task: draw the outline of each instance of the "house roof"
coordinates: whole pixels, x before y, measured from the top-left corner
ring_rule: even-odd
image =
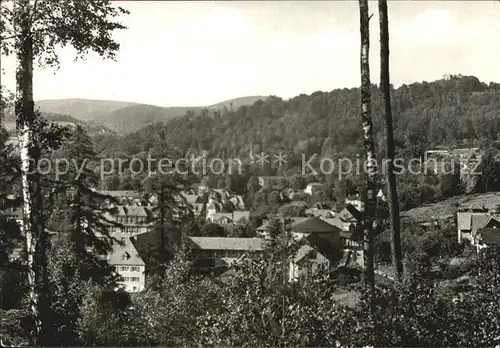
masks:
[[[220,214],[215,214],[212,216],[212,220],[215,222],[226,221],[233,221],[231,217],[231,214],[227,213],[218,213]]]
[[[315,187],[322,186],[323,186],[323,184],[319,182],[313,182],[315,183],[310,183],[306,186],[311,187],[317,186]]]
[[[490,220],[490,216],[486,214],[479,214],[475,215],[471,215],[471,232],[472,236],[476,235],[478,230],[485,227],[487,222]]]
[[[306,210],[306,214],[310,214],[319,217],[331,217],[333,216],[333,212],[329,209],[321,209],[315,208],[311,208]]]
[[[500,227],[500,217],[497,215],[492,215],[487,221],[484,226],[484,227],[495,228]]]
[[[143,260],[140,256],[137,250],[129,238],[125,238],[122,246],[117,243],[113,243],[112,251],[110,254],[108,261],[110,265],[135,265],[144,266],[145,264]],[[125,256],[125,259],[122,257]]]
[[[192,205],[192,204],[196,203],[199,196],[195,194],[189,194],[183,193],[184,198],[186,199],[187,203]]]
[[[243,199],[241,195],[236,195],[232,197],[231,196],[230,200],[235,206],[244,207],[244,203]]]
[[[292,221],[292,225],[306,220],[310,217],[291,217],[290,220]]]
[[[482,237],[482,242],[487,245],[500,245],[500,228],[483,228],[478,231],[478,232]]]
[[[343,225],[343,223],[341,219],[337,216],[336,217],[330,218],[322,218],[324,221],[340,229],[342,229]]]
[[[235,211],[233,212],[234,216],[233,220],[236,222],[242,220],[240,219],[245,219],[249,220],[250,216],[250,211]]]
[[[147,209],[143,206],[128,205],[125,205],[121,206],[116,206],[117,209],[116,216],[129,216],[148,217],[149,215]]]
[[[294,262],[296,263],[298,262],[308,255],[313,251],[314,251],[314,248],[306,244],[299,248],[294,258]]]
[[[292,224],[292,231],[298,233],[305,233],[340,232],[339,228],[333,225],[332,225],[321,219],[316,217],[310,217],[302,221]]]
[[[239,238],[217,237],[191,237],[187,238],[191,241],[190,245],[192,249],[211,250],[234,250],[251,251],[249,250],[259,251],[264,250],[266,242],[260,238]]]
[[[256,229],[259,230],[263,230],[267,231],[269,224],[269,220],[264,220],[262,224]]]

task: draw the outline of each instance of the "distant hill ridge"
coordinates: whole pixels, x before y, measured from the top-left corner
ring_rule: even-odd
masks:
[[[236,109],[244,105],[250,105],[259,100],[264,100],[268,97],[258,96],[249,96],[232,99],[209,106],[179,107],[163,107],[152,105],[130,102],[106,100],[74,99],[46,100],[36,101],[36,106],[41,110],[43,114],[64,115],[70,115],[69,118],[94,125],[100,125],[121,134],[127,134],[138,130],[144,127],[155,123],[168,121],[174,118],[184,116],[189,110],[195,115],[200,115],[204,109],[208,110],[212,112],[227,109]]]
[[[41,111],[41,116],[47,120],[54,122],[62,126],[68,126],[79,125],[86,129],[91,135],[96,134],[108,133],[111,131],[103,125],[99,123],[92,121],[83,121],[73,117],[67,114],[52,112]],[[16,123],[15,116],[12,110],[8,110],[5,114],[5,118],[2,122],[6,130],[11,134],[15,133]]]

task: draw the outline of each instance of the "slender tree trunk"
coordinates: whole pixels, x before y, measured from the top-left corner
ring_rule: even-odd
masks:
[[[364,263],[365,273],[364,275],[366,288],[370,290],[371,297],[373,297],[374,287],[373,237],[373,227],[376,205],[376,198],[375,193],[376,183],[377,165],[375,155],[375,149],[373,137],[371,110],[371,88],[369,62],[369,22],[370,18],[368,4],[368,0],[359,0],[360,18],[361,49],[360,54],[361,86],[361,112],[362,126],[364,134],[364,145],[366,154],[367,168],[366,179],[364,235]]]
[[[44,344],[44,337],[46,333],[44,320],[45,298],[43,298],[43,291],[46,285],[46,273],[44,249],[45,241],[44,235],[41,181],[39,175],[35,172],[37,159],[41,156],[35,137],[36,136],[34,126],[35,118],[33,92],[33,43],[31,33],[30,13],[29,8],[29,0],[16,0],[15,5],[19,15],[16,27],[18,34],[16,42],[17,65],[16,74],[16,98],[15,103],[16,127],[19,145],[21,164],[21,175],[23,202],[23,224],[22,228],[26,239],[28,274],[30,305],[35,325],[35,338],[37,346]]]
[[[161,183],[159,198],[159,218],[160,228],[159,232],[160,244],[159,259],[160,265],[158,266],[162,269],[167,258],[166,247],[166,232],[167,234],[165,223],[166,225],[166,210],[165,206],[166,202],[165,191],[165,187]]]
[[[380,75],[380,87],[382,91],[385,115],[387,155],[387,178],[388,198],[390,218],[392,263],[396,273],[396,277],[400,280],[403,271],[400,231],[400,215],[395,173],[394,172],[394,160],[395,156],[391,102],[390,83],[389,60],[389,38],[388,19],[387,0],[379,0],[380,46],[380,58],[381,62]]]
[[[287,236],[286,225],[285,227],[286,222],[283,218],[283,223],[282,230],[283,238],[282,261],[282,281],[283,287],[285,290],[287,283],[287,277],[286,273],[287,265],[286,266],[287,260],[287,254],[286,254],[289,243]],[[286,299],[284,294],[282,297],[282,331],[281,335],[283,339],[285,336],[285,319],[286,303]]]

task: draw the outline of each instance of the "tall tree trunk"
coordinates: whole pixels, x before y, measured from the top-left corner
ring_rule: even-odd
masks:
[[[362,126],[364,134],[364,144],[366,155],[367,166],[365,202],[364,227],[364,250],[363,254],[364,258],[365,280],[365,285],[373,297],[374,289],[374,273],[373,250],[373,227],[376,205],[376,195],[375,195],[377,167],[373,135],[371,111],[371,88],[369,62],[369,48],[370,44],[369,31],[369,15],[368,0],[359,0],[361,45],[360,56],[361,84],[361,114]]]
[[[390,218],[392,263],[395,270],[397,278],[401,278],[403,271],[400,230],[400,215],[395,173],[394,172],[394,160],[395,156],[391,102],[390,83],[389,60],[389,38],[388,19],[387,0],[379,0],[380,46],[380,86],[382,93],[385,113],[386,135],[387,157],[387,178],[388,198]]]
[[[44,345],[45,325],[43,320],[46,306],[43,292],[47,283],[44,250],[45,243],[42,211],[42,200],[41,181],[39,175],[36,171],[36,162],[40,155],[40,150],[36,141],[34,104],[33,93],[33,43],[31,34],[30,11],[29,0],[16,0],[15,4],[18,15],[16,49],[17,58],[16,79],[16,98],[15,102],[16,128],[19,144],[21,164],[21,175],[23,202],[23,224],[22,228],[26,239],[30,305],[35,325],[35,340],[37,345]]]

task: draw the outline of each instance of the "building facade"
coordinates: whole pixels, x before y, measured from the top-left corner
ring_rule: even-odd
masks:
[[[130,240],[129,238],[124,238],[120,244],[114,243],[112,252],[108,255],[108,262],[110,266],[114,267],[115,271],[121,278],[120,285],[121,288],[128,292],[134,293],[143,291],[145,287],[145,263]]]

